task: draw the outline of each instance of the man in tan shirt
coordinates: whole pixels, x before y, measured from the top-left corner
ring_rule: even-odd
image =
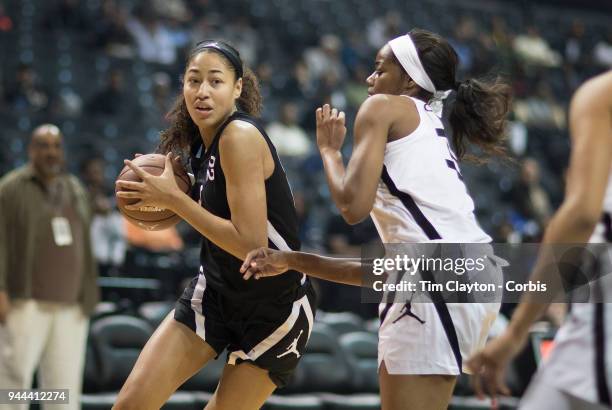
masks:
[[[29,163],[0,178],[0,387],[12,389],[25,389],[31,387],[34,373],[38,368],[40,389],[69,389],[69,406],[54,405],[53,409],[80,409],[80,395],[89,315],[98,301],[97,272],[91,249],[89,234],[91,213],[86,193],[77,178],[64,172],[64,158],[61,132],[56,126],[45,123],[34,130],[28,147]],[[27,408],[10,405],[6,408]]]

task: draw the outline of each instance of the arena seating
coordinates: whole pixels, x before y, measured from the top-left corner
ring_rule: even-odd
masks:
[[[317,318],[306,350],[290,383],[286,388],[277,390],[261,409],[272,410],[380,410],[377,369],[377,338],[375,329],[366,329],[367,324],[353,314],[317,312]],[[87,348],[82,406],[84,410],[95,410],[110,409],[116,399],[118,391],[130,372],[141,350],[156,326],[172,307],[172,302],[161,301],[143,304],[136,311],[138,315],[112,314],[113,306],[107,303],[101,304],[98,310],[106,313],[92,320]],[[212,396],[226,362],[226,352],[222,352],[218,359],[211,362],[179,388],[163,408],[169,410],[202,409]],[[480,401],[474,397],[467,376],[462,376],[459,381],[449,410],[478,410],[491,408],[487,401]],[[517,399],[506,398],[500,402],[500,409],[516,409]],[[517,389],[511,373],[508,380],[514,393]]]

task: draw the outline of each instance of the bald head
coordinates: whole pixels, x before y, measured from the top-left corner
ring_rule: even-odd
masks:
[[[61,173],[64,163],[64,157],[62,139],[62,134],[58,127],[52,124],[44,124],[37,127],[32,133],[31,139],[28,150],[30,163],[35,169],[39,176],[44,180],[49,180]]]

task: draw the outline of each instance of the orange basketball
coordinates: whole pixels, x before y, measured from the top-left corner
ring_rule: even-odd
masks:
[[[116,197],[118,208],[128,221],[143,229],[152,231],[166,229],[174,225],[182,219],[170,210],[152,207],[143,207],[137,210],[131,210],[125,209],[125,205],[131,205],[139,201],[138,199],[132,199]],[[150,174],[156,176],[163,174],[165,163],[165,156],[160,154],[146,154],[135,158],[132,162]],[[180,163],[173,160],[173,169],[176,182],[179,187],[183,192],[188,193],[191,187],[190,179],[187,173]],[[117,178],[117,181],[132,181],[139,182],[142,180],[126,165],[122,170]],[[116,186],[116,192],[120,190]]]

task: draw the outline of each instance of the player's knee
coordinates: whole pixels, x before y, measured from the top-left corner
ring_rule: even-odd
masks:
[[[111,410],[142,410],[147,408],[145,402],[144,404],[142,398],[139,398],[136,394],[123,391],[121,391],[118,396],[116,401]]]
[[[232,397],[223,394],[219,395],[217,391],[212,397],[208,404],[205,406],[204,410],[223,410],[227,409],[238,410],[252,410],[259,407],[249,403],[249,401],[242,400],[236,397]]]

